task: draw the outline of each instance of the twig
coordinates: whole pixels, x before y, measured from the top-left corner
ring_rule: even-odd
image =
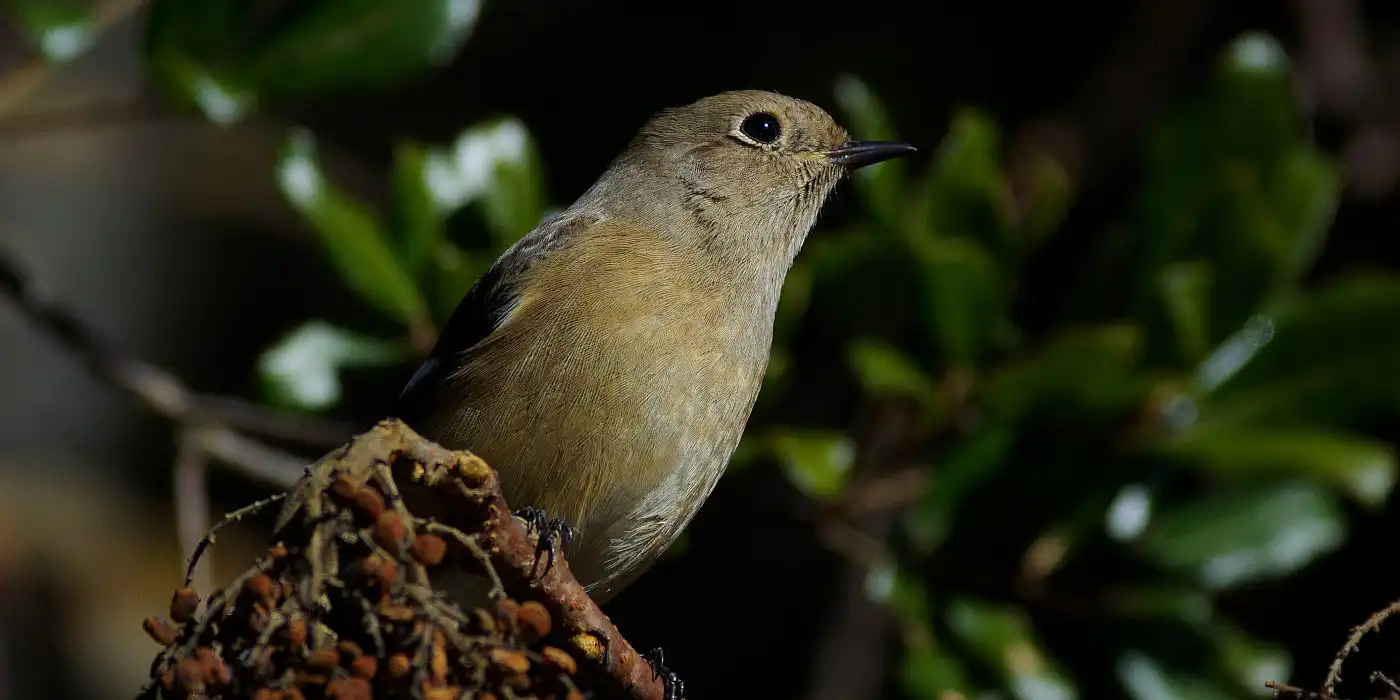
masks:
[[[233,430],[219,425],[209,425],[194,430],[201,449],[217,460],[225,464],[236,466],[243,476],[257,480],[273,488],[290,488],[305,470],[305,462],[296,457],[244,436]]]
[[[860,569],[863,574],[868,571],[879,567],[889,562],[891,558],[888,549],[883,541],[854,526],[850,522],[837,518],[829,518],[818,522],[816,534],[819,542],[828,549],[842,558],[847,565]]]
[[[219,530],[228,525],[251,515],[272,504],[282,500],[287,494],[283,492],[256,502],[227,514],[201,537],[194,547],[188,559],[184,586],[189,587],[192,583],[195,569],[207,547],[213,544]]]
[[[1388,676],[1378,671],[1373,671],[1369,678],[1373,682],[1378,682],[1384,685],[1395,695],[1400,695],[1400,684],[1398,684]]]
[[[190,427],[178,432],[176,454],[173,471],[173,485],[177,506],[176,524],[177,538],[182,555],[189,556],[195,551],[209,525],[209,505],[207,495],[207,456],[198,443],[198,437]],[[210,565],[201,568],[202,573],[195,582],[195,587],[201,590],[209,590],[212,574]],[[195,572],[192,565],[190,573]]]
[[[1266,681],[1264,685],[1267,688],[1274,691],[1274,697],[1282,697],[1286,695],[1301,700],[1337,700],[1339,699],[1329,693],[1321,693],[1313,691],[1309,691],[1298,687],[1285,684],[1281,684],[1271,681]]]
[[[281,440],[319,449],[326,449],[344,442],[356,432],[352,426],[344,422],[270,411],[263,407],[235,397],[202,394],[192,397],[191,402],[195,407],[195,412],[207,421],[245,432],[276,440]],[[305,465],[298,461],[299,468]]]
[[[821,542],[847,558],[816,654],[815,672],[808,686],[809,700],[856,700],[879,697],[885,663],[884,656],[891,630],[891,616],[866,594],[866,581],[871,569],[890,560],[884,541],[893,513],[886,507],[856,508],[851,512],[840,506],[829,513],[829,518],[817,526]],[[898,401],[883,401],[876,403],[858,441],[855,469],[854,499],[842,505],[872,504],[886,499],[867,495],[884,493],[888,483],[908,482],[909,476],[895,469],[915,433],[912,413]]]
[[[124,354],[101,340],[72,313],[50,297],[27,273],[24,266],[0,248],[0,296],[9,297],[21,312],[71,352],[76,353],[96,378],[134,396],[152,411],[176,423],[219,425],[285,440],[326,447],[342,442],[354,432],[349,426],[322,420],[310,420],[284,413],[271,411],[232,397],[208,396],[192,392],[177,377],[163,369]],[[294,484],[299,475],[300,469],[287,476],[286,485]],[[299,465],[304,462],[288,457]]]
[[[52,300],[31,281],[20,264],[0,249],[0,296],[9,297],[33,323],[79,357],[96,379],[133,395],[149,409],[180,426],[174,472],[176,527],[181,551],[194,559],[203,548],[194,543],[208,522],[210,510],[206,474],[211,458],[273,488],[284,489],[294,486],[304,472],[305,461],[236,432],[237,427],[279,438],[307,443],[326,442],[338,434],[349,435],[350,429],[324,421],[310,421],[277,414],[236,399],[195,394],[172,374],[160,368],[124,354],[98,339],[76,316]],[[209,580],[209,567],[205,567],[201,583]]]
[[[426,532],[451,536],[470,552],[481,564],[492,584],[489,594],[491,598],[496,599],[501,598],[507,595],[503,583],[494,568],[490,566],[490,558],[477,539],[458,530],[430,521],[422,521],[422,526]]]
[[[1335,686],[1341,679],[1341,670],[1347,657],[1358,648],[1360,643],[1365,636],[1377,630],[1382,623],[1395,613],[1400,611],[1400,601],[1394,601],[1385,608],[1375,613],[1362,624],[1355,628],[1335,657],[1323,686],[1325,693],[1330,695],[1335,694]]]
[[[917,501],[924,494],[928,478],[928,469],[911,467],[871,478],[853,485],[842,494],[841,508],[848,516],[857,517],[898,510]]]
[[[34,136],[56,135],[75,130],[121,127],[151,123],[160,120],[175,120],[187,118],[182,113],[166,109],[155,97],[144,93],[134,97],[86,104],[74,107],[45,110],[29,110],[13,113],[0,112],[5,115],[0,120],[0,139],[10,140]]]
[[[59,66],[37,54],[26,59],[22,65],[0,78],[0,114],[8,114],[25,101],[32,93],[49,80]],[[89,16],[89,31],[95,36],[99,36],[134,13],[144,4],[143,0],[102,0],[92,10]]]
[[[323,444],[334,435],[349,436],[351,429],[326,421],[308,420],[264,409],[233,398],[206,396],[192,392],[177,377],[163,369],[124,354],[97,338],[75,315],[54,301],[32,281],[17,261],[0,248],[0,295],[10,298],[21,312],[68,350],[77,354],[92,374],[101,381],[133,395],[150,410],[180,425],[200,427],[200,444],[224,462],[253,477],[286,488],[297,482],[304,461],[233,433],[230,427],[301,442]]]

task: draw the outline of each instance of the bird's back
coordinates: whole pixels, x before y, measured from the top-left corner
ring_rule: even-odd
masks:
[[[448,447],[477,451],[498,470],[512,507],[537,506],[573,525],[579,533],[568,553],[573,571],[602,600],[644,571],[686,525],[717,482],[741,435],[762,381],[771,339],[771,311],[733,302],[733,281],[719,277],[726,272],[701,249],[614,219],[597,219],[571,234],[525,270],[517,287],[527,291],[511,301],[497,327],[463,356],[449,359],[431,401],[451,409],[428,411],[418,430]]]

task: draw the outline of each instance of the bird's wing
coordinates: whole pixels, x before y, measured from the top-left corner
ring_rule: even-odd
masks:
[[[431,406],[433,397],[442,382],[455,364],[455,358],[481,343],[497,330],[521,297],[513,282],[568,238],[571,232],[597,223],[597,217],[582,213],[565,211],[547,219],[505,251],[492,266],[472,287],[455,309],[444,328],[433,350],[412,376],[400,394],[394,414],[411,426],[422,419]]]

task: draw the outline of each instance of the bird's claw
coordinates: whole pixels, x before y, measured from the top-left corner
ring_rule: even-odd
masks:
[[[662,680],[665,700],[682,700],[684,693],[684,683],[676,673],[668,668],[664,662],[664,650],[660,647],[656,647],[642,656],[652,669],[654,677]]]
[[[550,519],[543,509],[530,506],[521,509],[513,514],[526,522],[528,530],[537,536],[537,562],[541,555],[547,557],[544,572],[548,572],[553,565],[557,549],[561,546],[565,551],[570,547],[575,535],[575,529],[561,518]]]

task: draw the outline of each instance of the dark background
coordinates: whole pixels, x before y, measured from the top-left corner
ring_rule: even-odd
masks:
[[[394,332],[345,291],[313,238],[277,194],[271,168],[285,126],[303,124],[319,137],[331,176],[366,201],[382,201],[397,139],[446,144],[465,126],[502,114],[519,118],[538,142],[552,205],[564,206],[594,179],[646,118],[659,109],[726,89],[765,88],[807,98],[836,112],[831,86],[837,74],[859,74],[888,106],[900,137],[922,147],[916,168],[933,159],[955,106],[974,105],[996,119],[1013,173],[1018,153],[1041,148],[1060,158],[1077,187],[1055,243],[1038,251],[1019,273],[1015,318],[1029,337],[1047,337],[1076,309],[1070,281],[1092,274],[1089,253],[1127,212],[1140,185],[1143,134],[1165,110],[1200,93],[1224,48],[1244,31],[1264,31],[1281,41],[1293,63],[1303,129],[1340,165],[1346,185],[1327,246],[1308,282],[1396,266],[1400,119],[1390,97],[1400,88],[1400,6],[1382,2],[1147,0],[1128,2],[667,2],[488,2],[470,38],[450,64],[382,87],[275,101],[235,127],[214,127],[173,107],[151,107],[139,57],[142,12],[112,28],[88,56],[62,68],[24,103],[0,114],[0,243],[19,252],[53,293],[124,350],[168,367],[199,391],[256,396],[255,358],[284,332],[310,316],[381,333]],[[73,358],[0,304],[0,490],[0,637],[0,697],[129,697],[155,648],[139,634],[140,617],[159,611],[178,573],[170,504],[171,427],[126,397],[91,380]],[[813,535],[812,506],[776,468],[739,469],[724,480],[689,530],[685,551],[669,557],[607,608],[638,647],[661,645],[693,697],[898,697],[901,635],[876,606],[851,601],[850,567]],[[1293,575],[1227,591],[1215,600],[1223,616],[1288,651],[1294,661],[1293,684],[1318,686],[1347,631],[1400,594],[1388,567],[1397,512],[1391,501],[1382,514],[1357,513],[1346,545]],[[983,494],[977,524],[957,528],[945,568],[925,572],[933,588],[1011,601],[1019,516],[1070,496],[1079,477],[1029,467],[1034,484],[1054,486]],[[1092,605],[1099,554],[1082,555],[1064,599],[1028,605],[1038,636],[1075,678],[1083,697],[1120,697],[1112,659],[1126,635],[1145,635],[1162,648],[1185,650],[1167,631],[1123,630]],[[798,379],[781,400],[756,414],[759,423],[859,429],[871,414],[857,383],[839,372],[841,326],[823,323],[821,294],[791,344]],[[407,364],[356,374],[334,415],[362,427],[379,418],[413,367]],[[266,491],[236,474],[211,476],[215,512],[234,508]],[[0,70],[20,70],[35,53],[0,20]],[[843,193],[813,235],[861,220],[858,198]],[[1394,416],[1378,415],[1368,427],[1373,435],[1396,438]],[[249,556],[234,537],[224,575]],[[1352,11],[1360,44],[1335,27]],[[847,689],[815,688],[833,675],[851,682]],[[1115,555],[1103,554],[1102,569],[1120,571]],[[470,224],[453,229],[470,240]]]

